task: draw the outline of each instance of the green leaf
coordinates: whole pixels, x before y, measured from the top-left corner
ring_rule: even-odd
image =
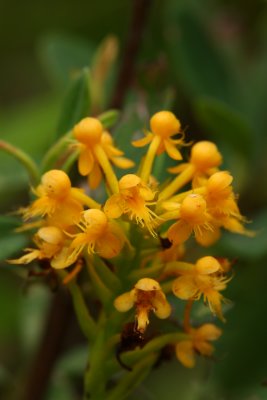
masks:
[[[39,342],[44,330],[46,321],[45,317],[49,311],[49,307],[51,306],[52,296],[48,289],[44,285],[38,284],[33,285],[29,285],[27,288],[27,296],[21,296],[20,301],[19,324],[19,328],[20,342],[24,351],[30,354],[35,351],[38,346]],[[21,266],[21,268],[25,268],[25,266]]]
[[[213,39],[210,32],[205,29],[204,23],[192,13],[185,11],[181,12],[179,9],[171,7],[168,11],[166,18],[169,31],[168,40],[166,43],[170,67],[174,76],[179,84],[188,96],[204,95],[208,95],[220,98],[226,100],[231,99],[233,84],[227,62],[224,58],[222,49],[219,49],[217,44]]]
[[[237,154],[241,154],[244,156],[251,156],[252,150],[252,143],[253,133],[248,123],[243,115],[232,109],[224,103],[216,99],[203,97],[196,100],[194,106],[195,115],[201,125],[211,137],[215,141],[221,143],[225,143],[231,147]]]
[[[54,377],[53,377],[52,381],[49,386],[47,395],[45,396],[45,400],[72,400],[76,398],[71,382],[67,380],[61,379],[56,376]]]
[[[98,118],[106,129],[108,129],[115,125],[117,123],[120,116],[120,111],[113,109],[111,109],[99,115]]]
[[[88,357],[88,345],[81,345],[70,350],[64,355],[62,357],[57,364],[56,368],[56,372],[61,376],[65,378],[72,376],[81,376],[85,369]]]
[[[229,233],[225,233],[222,237],[218,244],[218,252],[220,251],[226,254],[230,257],[237,257],[240,259],[254,261],[264,257],[267,255],[267,232],[266,228],[267,224],[267,210],[264,210],[257,215],[254,220],[251,224],[247,225],[247,229],[257,232],[254,238]]]
[[[0,261],[4,261],[6,259],[10,257],[15,253],[21,251],[26,246],[28,242],[28,238],[26,234],[14,232],[14,229],[20,225],[19,219],[14,217],[8,216],[0,216]]]
[[[87,116],[90,112],[90,91],[89,76],[89,72],[88,68],[84,68],[76,78],[72,81],[67,94],[65,100],[62,113],[57,131],[59,136],[63,135],[63,134],[72,129],[73,126],[81,119]]]
[[[38,44],[39,56],[50,80],[57,86],[65,87],[69,82],[71,76],[81,69],[89,65],[93,55],[93,45],[80,37],[61,34],[50,34],[43,37]]]

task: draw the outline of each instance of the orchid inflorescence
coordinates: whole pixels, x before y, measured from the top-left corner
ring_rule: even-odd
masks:
[[[148,356],[147,346],[151,346],[151,354],[158,356],[165,345],[172,346],[179,361],[188,368],[195,366],[195,355],[211,356],[214,349],[210,342],[219,338],[221,330],[209,321],[201,325],[192,326],[191,310],[195,303],[203,300],[213,315],[225,322],[222,305],[225,300],[221,292],[225,290],[230,279],[231,262],[226,259],[207,255],[194,260],[192,247],[197,244],[204,250],[219,240],[222,230],[247,235],[252,235],[244,226],[246,219],[240,214],[232,184],[233,177],[228,171],[220,170],[223,161],[222,156],[215,144],[209,141],[201,141],[194,144],[188,142],[180,122],[172,112],[160,111],[153,115],[150,121],[150,130],[145,132],[145,136],[131,143],[138,148],[149,146],[135,173],[124,174],[119,180],[113,166],[123,169],[134,168],[135,162],[124,157],[124,153],[115,146],[112,137],[98,118],[86,117],[73,127],[70,149],[77,152],[77,165],[80,176],[87,178],[87,188],[73,187],[67,172],[60,169],[50,169],[43,173],[39,185],[31,190],[36,198],[30,205],[18,211],[24,219],[23,230],[34,229],[33,240],[34,246],[25,249],[25,254],[8,262],[14,264],[25,264],[47,260],[49,268],[69,285],[81,326],[89,325],[84,329],[93,346],[97,338],[98,329],[104,330],[104,339],[112,349],[112,336],[115,344],[119,341],[119,334],[130,321],[134,322],[132,330],[146,340],[140,350],[140,344],[129,351],[125,350],[125,357],[134,369],[138,367],[139,358]],[[89,273],[90,299],[94,295],[98,302],[92,318],[88,307],[85,318],[81,312],[81,304],[76,301],[77,291],[72,289],[77,286],[83,295],[87,296],[83,283],[86,269]],[[170,176],[166,182],[159,182],[153,173],[156,157],[164,152],[178,164],[168,169]],[[91,196],[102,185],[106,187],[106,195],[101,203]],[[103,366],[107,380],[110,372],[122,367],[116,359],[111,366]],[[185,304],[184,314],[180,316],[177,310],[177,298]],[[181,149],[191,147],[188,160],[184,162]],[[153,315],[167,323],[163,330],[154,319]],[[93,393],[92,378],[88,378],[87,389]],[[131,362],[131,352],[137,354]],[[95,365],[91,362],[88,374]],[[81,282],[77,283],[77,273]]]

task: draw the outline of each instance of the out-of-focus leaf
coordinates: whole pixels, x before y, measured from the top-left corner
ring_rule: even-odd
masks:
[[[92,61],[90,65],[92,80],[91,81],[91,94],[93,109],[96,110],[101,110],[107,107],[108,100],[110,97],[114,84],[116,65],[117,58],[119,45],[116,36],[112,35],[107,35],[102,41],[97,48]]]
[[[20,302],[20,311],[19,315],[20,319],[19,321],[20,325],[20,338],[22,347],[26,354],[32,351],[34,351],[39,342],[41,336],[45,321],[44,317],[47,311],[51,297],[50,292],[43,286],[37,285],[30,286]]]
[[[87,68],[83,68],[83,69],[71,84],[63,105],[63,109],[58,128],[58,137],[64,134],[68,131],[81,119],[89,114],[90,110],[90,92],[89,75],[89,71]]]
[[[5,349],[3,345],[4,343],[17,339],[18,331],[18,320],[20,295],[19,290],[19,286],[18,281],[15,281],[10,271],[4,271],[1,267],[0,276],[0,324],[1,328],[0,330],[1,352],[6,350],[8,354],[11,349]],[[1,360],[3,361],[2,355]]]
[[[28,242],[28,238],[25,235],[21,234],[15,234],[11,235],[7,235],[4,237],[0,237],[0,261],[2,261],[10,257],[15,253],[16,253],[21,250],[26,246]]]
[[[175,79],[187,94],[195,96],[204,95],[214,96],[227,101],[231,98],[233,84],[227,64],[227,60],[223,59],[223,51],[217,47],[211,35],[205,28],[204,24],[192,13],[185,11],[180,11],[176,6],[172,7],[167,10],[166,20],[168,28],[166,32],[166,43],[170,66]]]
[[[218,246],[221,251],[231,257],[237,257],[243,259],[254,261],[259,259],[267,255],[267,211],[265,210],[259,214],[251,224],[247,225],[247,229],[253,230],[257,234],[253,238],[240,235],[230,234],[225,234],[218,243]]]
[[[58,96],[47,96],[45,97],[37,98],[24,104],[19,107],[15,107],[9,110],[4,113],[0,112],[0,133],[1,139],[5,140],[27,152],[35,159],[38,160],[51,143],[54,138],[56,123],[58,116],[58,111],[61,100]],[[9,170],[11,166],[6,166],[6,160],[11,159],[11,162],[15,161],[9,156],[3,158],[1,154],[0,165],[0,173],[4,170]]]
[[[2,215],[0,217],[0,237],[3,236],[8,232],[10,232],[10,230],[17,228],[19,225],[20,227],[20,219],[16,217],[12,216],[8,216]]]
[[[27,102],[19,107],[17,106],[9,110],[4,113],[0,112],[0,137],[28,153],[38,162],[42,157],[44,153],[52,142],[55,136],[55,132],[56,122],[58,118],[59,100],[59,96],[54,95],[37,98],[33,101]],[[24,197],[29,186],[29,181],[26,173],[17,161],[11,155],[0,153],[0,186],[1,190],[0,203],[0,208],[11,210],[18,206],[21,198]]]
[[[231,400],[248,399],[265,399],[265,397],[260,397],[252,396],[252,388],[256,386],[260,388],[265,380],[267,375],[267,368],[264,347],[267,335],[267,326],[265,318],[266,313],[267,295],[266,287],[267,273],[266,265],[267,261],[266,257],[261,262],[247,263],[237,263],[235,270],[235,277],[229,285],[226,296],[235,302],[235,306],[227,316],[227,328],[224,329],[224,333],[217,344],[219,354],[222,354],[221,361],[217,363],[215,371],[214,377],[221,385],[221,389],[222,398]]]
[[[39,54],[42,62],[49,77],[54,84],[64,87],[67,85],[71,77],[81,69],[89,65],[91,59],[93,54],[94,46],[85,40],[79,37],[60,34],[51,34],[42,38],[39,43]]]
[[[10,216],[0,216],[0,262],[8,258],[25,247],[28,241],[27,235],[22,233],[17,233],[13,230],[21,224],[18,218]]]
[[[139,112],[136,108],[132,102],[129,102],[121,119],[114,132],[114,137],[115,145],[121,150],[125,152],[125,157],[129,158],[135,162],[137,167],[141,158],[144,154],[146,152],[146,148],[136,148],[132,146],[131,142],[143,136],[143,129],[145,126],[144,120],[145,120],[144,116],[142,118]],[[118,170],[118,176],[125,174],[125,170]]]
[[[198,98],[194,104],[195,114],[197,119],[203,128],[205,128],[206,132],[211,135],[211,138],[218,143],[225,143],[234,149],[235,152],[247,157],[250,157],[253,149],[252,144],[253,133],[250,128],[249,124],[243,116],[228,106],[224,103],[213,98]]]
[[[72,400],[76,398],[71,384],[68,380],[59,379],[55,376],[52,381],[48,390],[48,392],[45,398],[45,400]]]
[[[57,364],[56,370],[58,374],[64,377],[71,376],[82,376],[83,373],[85,369],[87,360],[88,358],[88,347],[89,346],[85,345],[73,349],[71,350],[63,356]]]
[[[173,354],[174,359],[172,362],[164,363],[158,368],[153,369],[143,385],[139,387],[130,399],[134,399],[139,397],[149,400],[157,400],[161,399],[172,400],[176,400],[180,398],[184,400],[210,400],[214,399],[213,382],[209,380],[206,373],[212,362],[196,356],[197,358],[197,366],[193,369],[188,369],[182,366],[175,358],[175,354]],[[187,385],[189,381],[191,385]],[[142,394],[142,388],[144,392]]]

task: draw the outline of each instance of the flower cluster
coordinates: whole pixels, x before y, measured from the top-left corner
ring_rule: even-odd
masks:
[[[20,209],[24,222],[23,229],[35,229],[33,236],[34,246],[25,249],[26,254],[17,259],[9,260],[12,264],[26,264],[46,260],[52,270],[67,269],[72,279],[81,268],[76,269],[77,265],[87,265],[95,295],[103,304],[107,317],[117,312],[118,330],[131,318],[135,320],[134,330],[144,337],[153,314],[160,319],[179,318],[182,326],[181,336],[170,339],[178,359],[185,367],[194,367],[196,354],[210,356],[214,349],[209,342],[217,339],[221,333],[220,329],[209,323],[196,327],[191,326],[191,310],[195,302],[203,300],[212,313],[224,321],[222,303],[225,299],[221,293],[226,288],[229,281],[230,262],[209,255],[193,260],[187,250],[189,242],[191,247],[194,243],[206,248],[218,241],[223,230],[246,235],[253,234],[244,227],[245,219],[240,212],[232,184],[233,178],[228,171],[220,170],[223,161],[222,156],[214,143],[203,141],[192,144],[187,142],[180,122],[172,112],[160,111],[152,116],[149,131],[145,131],[145,136],[131,143],[136,147],[148,146],[147,151],[136,171],[130,171],[119,179],[113,166],[124,169],[133,168],[136,163],[124,157],[124,153],[116,147],[111,136],[99,119],[90,117],[85,118],[73,127],[71,150],[78,153],[77,160],[78,171],[81,177],[87,177],[87,188],[73,187],[67,172],[59,169],[51,169],[43,174],[39,185],[32,190],[36,199],[27,207]],[[179,164],[169,169],[171,179],[166,182],[160,182],[160,177],[153,176],[153,168],[156,157],[164,152]],[[106,195],[100,203],[90,196],[101,185],[106,187]],[[176,304],[180,300],[185,302],[184,316],[178,315]],[[181,149],[186,146],[191,146],[188,159],[184,162]],[[169,323],[169,328],[173,334],[177,325]],[[135,317],[131,314],[134,308]]]

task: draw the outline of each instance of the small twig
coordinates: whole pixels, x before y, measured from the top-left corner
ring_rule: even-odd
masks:
[[[114,92],[110,107],[120,109],[122,106],[124,98],[128,89],[131,84],[134,77],[135,73],[136,58],[142,42],[142,38],[145,28],[148,16],[148,12],[152,1],[150,0],[133,0],[133,14],[128,36],[123,54],[122,64],[118,74],[118,80]]]

